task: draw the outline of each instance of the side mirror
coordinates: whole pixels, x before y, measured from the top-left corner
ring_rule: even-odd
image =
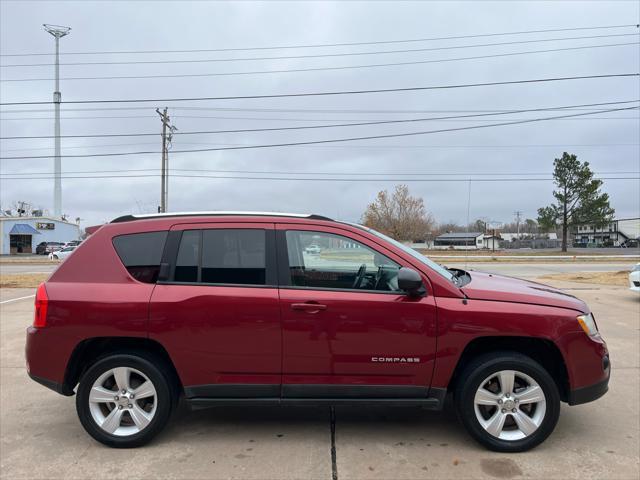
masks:
[[[398,272],[398,288],[410,296],[423,296],[426,292],[421,276],[413,269],[402,267]]]

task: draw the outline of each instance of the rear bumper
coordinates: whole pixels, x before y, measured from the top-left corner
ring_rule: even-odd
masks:
[[[55,329],[41,328],[36,328],[31,326],[27,328],[26,334],[25,355],[27,372],[33,380],[65,396],[69,396],[74,394],[73,389],[64,384],[66,361],[69,356],[63,346],[63,342],[61,338],[55,334]]]
[[[36,376],[29,372],[29,377],[33,380],[50,389],[62,395],[66,396],[70,396],[74,395],[74,391],[68,387],[62,384],[43,378]]]
[[[575,389],[569,392],[568,405],[579,405],[593,401],[603,396],[608,390],[609,376],[605,380],[595,384]]]

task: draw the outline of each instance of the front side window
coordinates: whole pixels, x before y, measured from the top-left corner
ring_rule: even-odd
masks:
[[[131,276],[140,282],[149,283],[156,283],[159,271],[167,233],[165,230],[159,232],[151,232],[121,235],[113,238],[113,244],[118,255],[124,265]]]
[[[359,242],[343,236],[323,232],[297,231],[286,231],[289,271],[289,284],[294,287],[311,288],[344,289],[378,291],[399,291],[397,278],[400,265],[390,259]]]
[[[188,230],[183,232],[178,251],[174,276],[174,282],[220,284],[259,285],[266,285],[266,234],[264,230],[256,229],[213,229],[209,230]]]

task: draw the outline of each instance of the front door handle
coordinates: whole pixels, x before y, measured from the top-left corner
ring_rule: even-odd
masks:
[[[292,310],[303,311],[309,313],[317,313],[326,310],[327,306],[322,304],[307,302],[309,303],[292,303],[290,306]]]

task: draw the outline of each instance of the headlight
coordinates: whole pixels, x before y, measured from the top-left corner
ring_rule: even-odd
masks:
[[[581,315],[577,317],[578,322],[584,331],[587,335],[592,336],[598,334],[598,330],[594,319],[592,314],[590,313],[585,315]]]

